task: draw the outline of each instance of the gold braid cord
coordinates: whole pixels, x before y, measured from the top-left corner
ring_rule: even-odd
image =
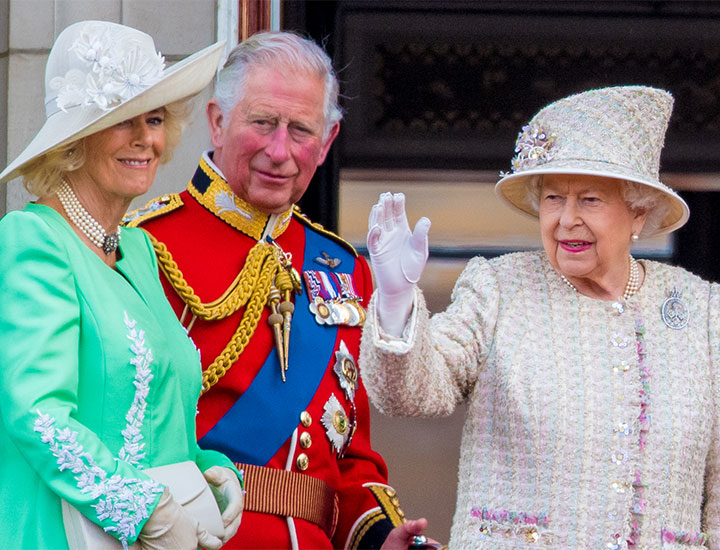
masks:
[[[194,315],[204,320],[218,320],[228,317],[247,304],[242,318],[233,336],[218,357],[202,373],[202,393],[206,392],[224,376],[245,349],[258,324],[269,295],[276,273],[284,269],[278,247],[260,241],[249,251],[245,265],[232,283],[218,299],[204,304],[188,284],[165,244],[148,234],[155,250],[161,270],[180,297]]]

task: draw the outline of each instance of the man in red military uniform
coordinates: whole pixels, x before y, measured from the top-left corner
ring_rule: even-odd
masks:
[[[206,107],[214,150],[203,154],[195,174],[184,192],[159,198],[126,218],[127,225],[140,225],[152,236],[163,275],[163,284],[174,309],[202,354],[204,394],[199,401],[197,423],[200,446],[224,451],[244,472],[247,491],[242,526],[227,548],[358,548],[403,547],[423,541],[424,520],[405,522],[394,491],[387,483],[386,465],[370,445],[368,400],[356,366],[361,328],[373,285],[368,267],[349,244],[306,219],[293,204],[301,197],[337,134],[342,113],[337,105],[338,86],[328,56],[313,42],[285,32],[256,34],[234,49],[219,76],[215,96]]]

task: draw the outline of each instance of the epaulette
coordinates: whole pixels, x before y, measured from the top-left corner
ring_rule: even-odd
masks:
[[[293,214],[294,218],[304,225],[325,236],[331,240],[339,244],[349,251],[357,259],[358,254],[354,247],[350,243],[334,233],[326,229],[320,224],[311,221],[300,209],[297,205],[293,205]]]
[[[122,220],[122,225],[129,227],[137,227],[151,219],[161,216],[178,208],[183,206],[183,201],[178,194],[165,194],[150,201],[143,207],[127,213]]]

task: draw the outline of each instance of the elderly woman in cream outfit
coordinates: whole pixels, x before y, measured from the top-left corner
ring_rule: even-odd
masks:
[[[410,416],[448,416],[461,401],[469,404],[462,440],[457,504],[449,548],[476,549],[524,548],[601,549],[720,548],[720,458],[719,415],[720,293],[717,287],[684,270],[652,261],[637,261],[630,255],[631,243],[639,237],[664,234],[681,226],[689,215],[685,201],[658,180],[660,154],[673,101],[667,91],[631,86],[593,90],[563,99],[543,108],[519,134],[512,172],[500,179],[495,190],[512,206],[539,219],[543,251],[509,254],[489,261],[479,257],[471,260],[457,282],[447,311],[430,317],[416,282],[426,261],[429,221],[423,217],[411,234],[400,195],[383,194],[371,213],[368,244],[377,283],[363,337],[360,362],[371,399],[386,414]]]

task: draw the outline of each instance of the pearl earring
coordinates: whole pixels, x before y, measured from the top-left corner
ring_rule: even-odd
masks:
[[[637,242],[639,240],[639,236],[637,234],[633,233],[631,236],[631,238],[633,242]]]

